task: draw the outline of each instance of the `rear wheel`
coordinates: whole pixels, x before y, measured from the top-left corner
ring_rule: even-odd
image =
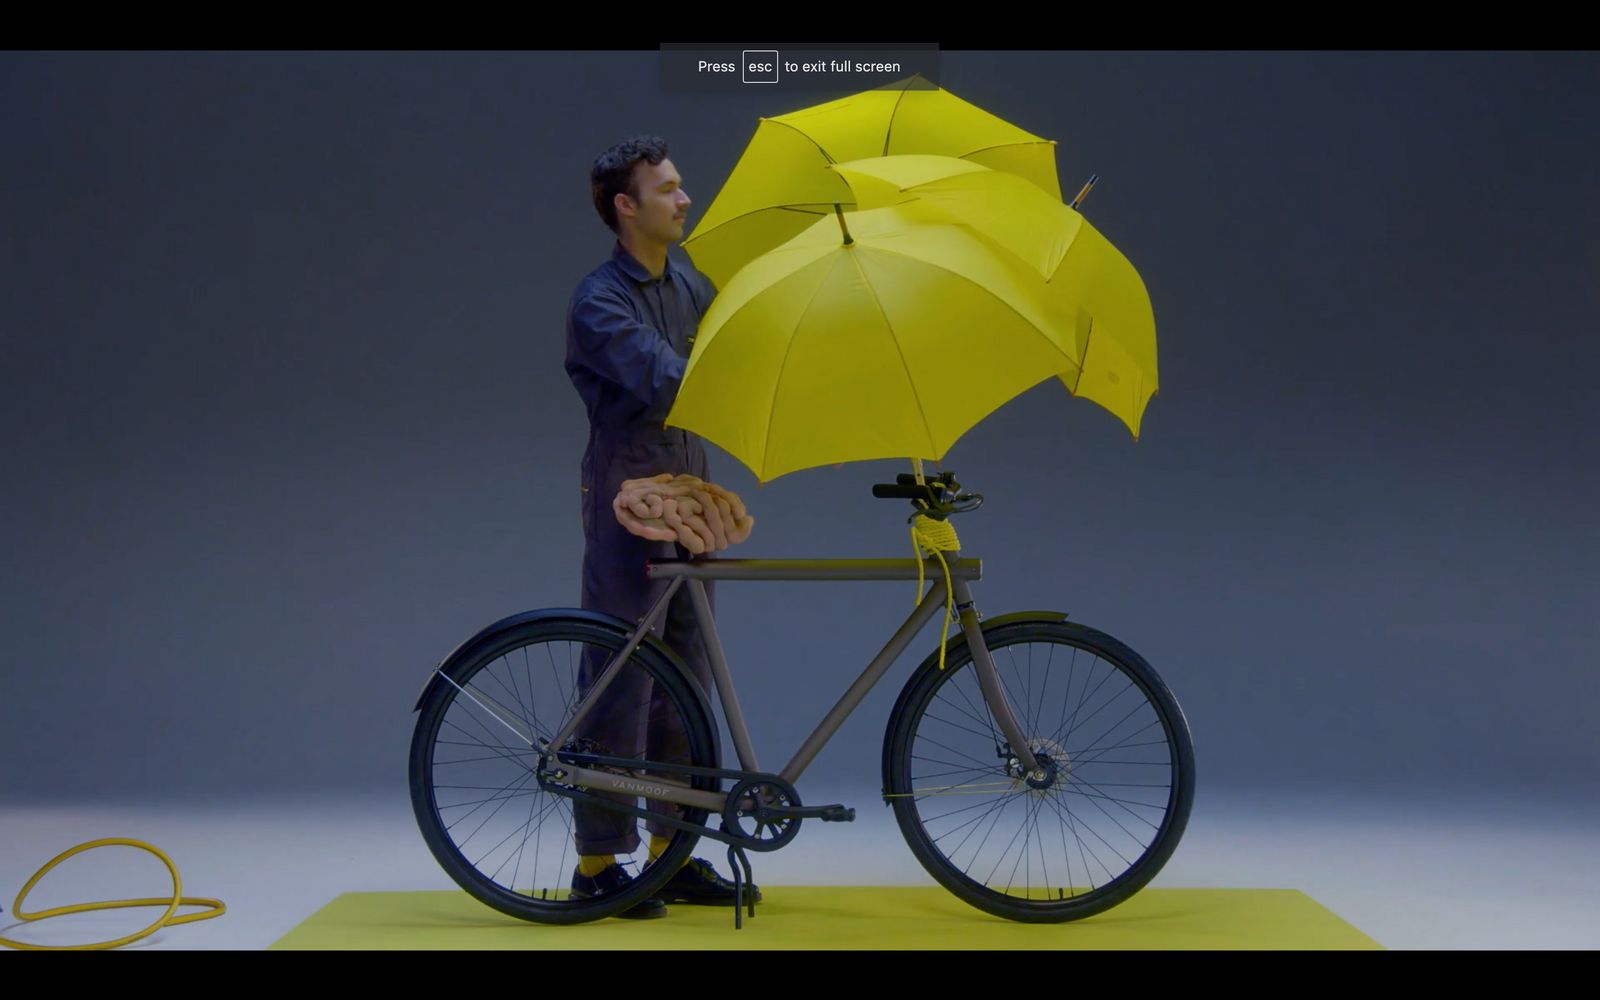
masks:
[[[635,881],[618,892],[585,899],[570,895],[577,860],[575,807],[623,832],[637,828],[634,818],[586,805],[542,787],[535,770],[585,692],[585,666],[592,678],[627,642],[621,631],[590,620],[555,618],[518,624],[486,639],[444,669],[448,679],[434,682],[421,705],[411,746],[410,783],[415,816],[429,848],[446,872],[476,899],[513,917],[545,923],[579,923],[617,914],[654,894],[690,855],[699,835],[678,830],[658,861],[648,858],[649,833],[638,828],[638,848],[615,855]],[[645,707],[650,731],[678,730],[688,749],[670,762],[716,768],[711,722],[680,671],[658,652],[642,646],[634,650],[609,689],[615,707],[627,702]],[[645,746],[600,746],[591,741],[580,748],[614,756],[643,757]],[[681,817],[700,824],[708,815],[704,809],[685,809]],[[717,790],[717,779],[699,777],[689,782],[698,789]],[[583,740],[594,731],[588,719],[576,734]],[[639,799],[614,798],[638,808]],[[648,709],[656,690],[665,695]]]
[[[986,912],[1018,921],[1053,922],[1084,918],[1114,907],[1146,885],[1170,858],[1186,826],[1194,791],[1193,748],[1187,722],[1166,685],[1137,653],[1105,633],[1067,622],[1019,622],[987,631],[984,637],[1009,702],[1041,769],[1028,775],[989,711],[967,646],[951,651],[942,672],[935,659],[909,681],[887,734],[888,794],[909,847],[931,875],[959,898]]]

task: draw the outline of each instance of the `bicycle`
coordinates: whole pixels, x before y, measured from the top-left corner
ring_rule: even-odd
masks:
[[[747,851],[775,851],[795,839],[802,820],[853,821],[855,810],[840,804],[804,806],[795,785],[801,773],[929,620],[945,606],[959,613],[960,631],[924,658],[903,689],[889,719],[883,747],[882,791],[914,855],[936,881],[979,911],[1022,922],[1079,920],[1118,905],[1147,884],[1170,858],[1187,824],[1195,786],[1192,738],[1180,705],[1150,665],[1126,644],[1053,611],[1025,611],[982,620],[969,585],[981,578],[981,561],[950,550],[951,559],[723,559],[650,562],[649,576],[672,582],[638,623],[583,609],[549,608],[506,617],[462,643],[432,671],[418,699],[410,757],[410,795],[423,837],[446,873],[479,901],[513,917],[544,923],[579,923],[615,915],[656,894],[704,836],[726,844],[736,886],[736,928],[751,874]],[[704,589],[703,580],[908,580],[929,577],[928,592],[780,772],[760,769]],[[638,869],[632,883],[612,894],[576,899],[569,894],[575,802],[637,818],[653,817],[675,832],[659,858],[637,850],[623,862]],[[583,735],[602,691],[616,684],[646,701],[660,684],[668,717],[650,721],[679,731],[687,750],[671,760],[646,758],[643,744],[612,748]],[[741,768],[724,768],[710,699],[671,647],[649,631],[685,584],[703,631],[716,690]],[[921,483],[909,475],[873,487],[874,497],[910,499],[917,515],[941,521],[982,504],[947,472]],[[580,660],[588,656],[594,682],[580,690]],[[457,768],[480,764],[486,779]]]

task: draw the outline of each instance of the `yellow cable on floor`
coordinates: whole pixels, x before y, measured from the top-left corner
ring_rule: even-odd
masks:
[[[225,911],[225,905],[218,899],[182,896],[180,876],[173,861],[161,850],[143,841],[125,838],[106,838],[81,844],[57,856],[42,868],[26,883],[13,904],[13,913],[22,920],[29,921],[95,910],[141,906],[166,906],[166,911],[149,927],[128,936],[105,942],[77,945],[39,945],[0,937],[0,945],[22,950],[96,950],[116,948],[148,936],[163,927],[221,916]],[[166,866],[172,878],[173,892],[170,898],[133,899],[75,904],[34,913],[24,912],[23,903],[27,895],[46,874],[63,861],[79,853],[99,847],[117,845],[135,847],[155,854]],[[177,916],[172,915],[180,905],[211,907],[210,911]]]
[[[924,577],[923,569],[924,549],[937,557],[943,566],[946,579],[946,608],[943,628],[941,632],[940,669],[945,668],[945,655],[949,624],[952,618],[953,590],[949,567],[941,552],[959,550],[960,544],[955,530],[948,520],[937,520],[917,513],[912,528],[912,537],[919,570],[918,589],[918,602],[922,601]]]

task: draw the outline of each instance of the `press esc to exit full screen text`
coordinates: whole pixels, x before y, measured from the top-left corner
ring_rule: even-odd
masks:
[[[861,73],[903,73],[901,64],[897,62],[871,61],[856,61],[831,59],[800,63],[789,61],[783,62],[783,69],[790,73],[856,72]],[[703,73],[739,73],[740,69],[738,62],[718,62],[707,60],[698,60],[697,71]],[[773,68],[771,62],[751,65],[751,71],[771,72]]]

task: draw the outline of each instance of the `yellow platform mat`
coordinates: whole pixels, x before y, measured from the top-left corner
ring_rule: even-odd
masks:
[[[501,914],[460,891],[344,893],[271,945],[269,949],[407,950],[886,949],[1292,949],[1296,950],[1381,949],[1379,944],[1300,891],[1289,889],[1145,889],[1119,906],[1091,918],[1059,924],[1024,924],[993,917],[965,904],[940,887],[762,887],[764,901],[736,932],[730,908],[672,905],[666,917],[648,920],[609,919],[580,925],[557,926],[528,923]]]

